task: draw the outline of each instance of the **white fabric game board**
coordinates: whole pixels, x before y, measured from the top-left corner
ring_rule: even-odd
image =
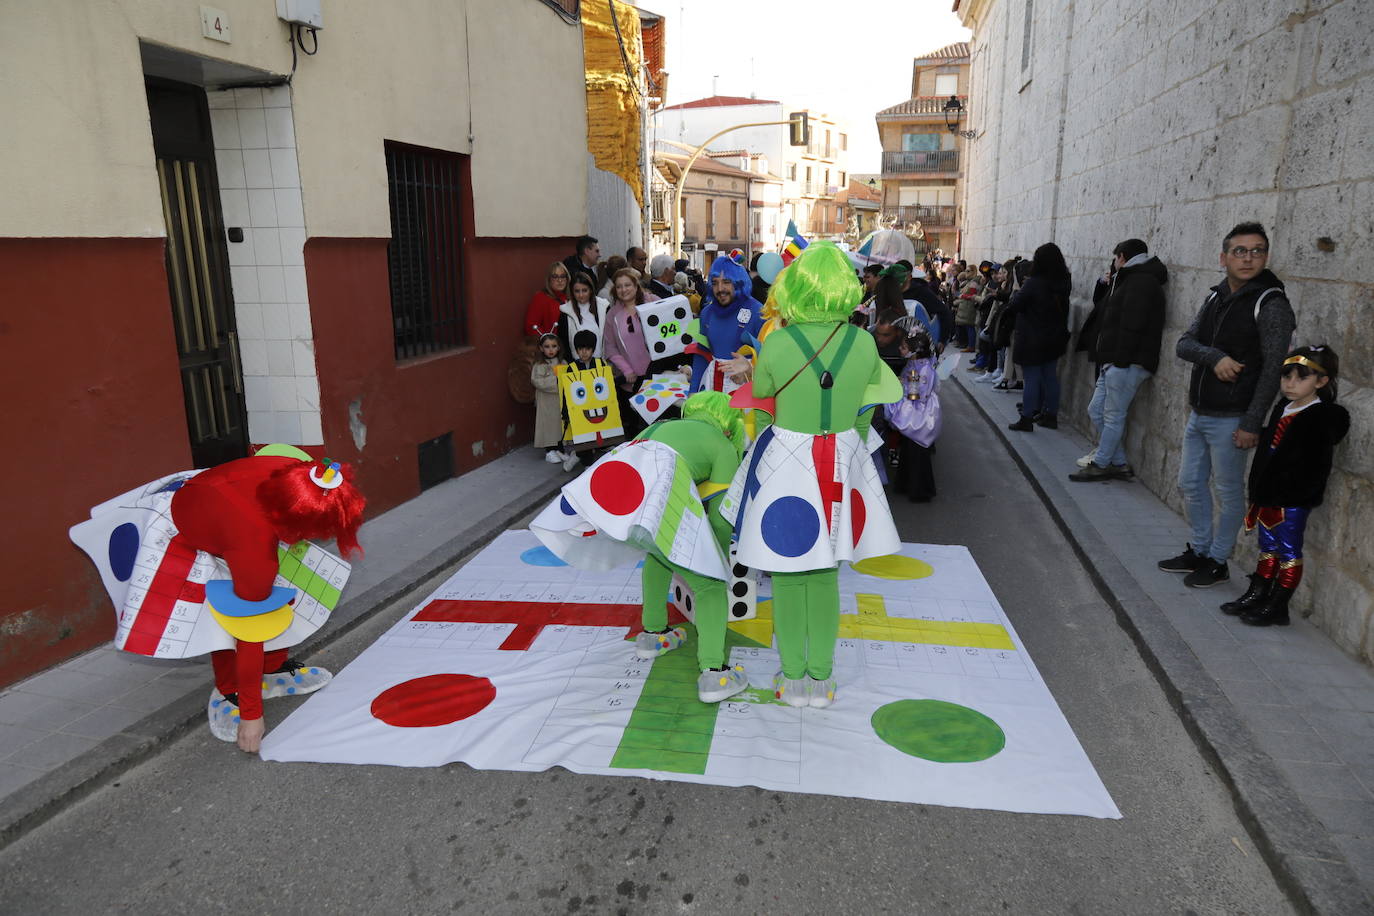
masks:
[[[761,585],[758,617],[730,624],[731,658],[747,670],[752,688],[718,707],[698,703],[693,642],[652,662],[638,661],[627,638],[638,630],[639,572],[633,564],[597,574],[562,566],[528,531],[506,532],[352,662],[268,735],[261,754],[266,760],[433,766],[460,760],[476,768],[535,771],[558,765],[575,772],[633,776],[938,805],[1117,818],[1121,816],[966,548],[905,544],[900,555],[841,569],[841,638],[836,657],[837,700],[830,709],[796,709],[777,703],[768,685],[779,664],[771,643],[769,584]]]

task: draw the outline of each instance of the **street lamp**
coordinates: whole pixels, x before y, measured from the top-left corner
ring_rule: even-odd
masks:
[[[969,140],[976,139],[977,135],[977,130],[958,130],[959,121],[967,110],[957,95],[951,95],[942,107],[945,123],[950,132]]]

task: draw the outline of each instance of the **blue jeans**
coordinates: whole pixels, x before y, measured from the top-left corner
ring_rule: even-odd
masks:
[[[1244,487],[1248,450],[1236,448],[1232,438],[1239,425],[1240,417],[1209,417],[1190,412],[1184,433],[1179,479],[1191,532],[1190,541],[1194,553],[1225,563],[1233,550],[1245,512]],[[1213,520],[1213,499],[1209,480],[1213,481],[1221,509],[1214,529]]]
[[[1022,415],[1029,418],[1041,413],[1057,416],[1060,399],[1060,385],[1057,373],[1057,359],[1035,365],[1022,365],[1024,380]]]
[[[1127,458],[1124,447],[1124,438],[1129,408],[1139,386],[1153,374],[1138,365],[1132,365],[1127,368],[1108,365],[1098,377],[1094,393],[1088,408],[1090,420],[1099,433],[1099,443],[1093,454],[1093,462],[1101,467],[1126,464]]]

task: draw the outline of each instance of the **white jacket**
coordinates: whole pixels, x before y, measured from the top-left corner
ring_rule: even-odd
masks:
[[[587,330],[596,334],[597,342],[592,356],[603,357],[603,326],[605,317],[609,309],[609,303],[604,298],[595,297],[590,308],[581,308],[582,316],[580,320],[574,311],[571,300],[560,305],[560,329],[567,328],[563,343],[568,349],[568,360],[576,359],[576,354],[573,348],[573,340],[578,331]]]

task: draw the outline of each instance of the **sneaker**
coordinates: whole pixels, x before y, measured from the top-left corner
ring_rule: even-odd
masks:
[[[826,679],[809,678],[810,698],[809,705],[813,708],[826,708],[834,703],[837,683],[833,676]]]
[[[1086,468],[1090,465],[1092,465],[1095,454],[1095,450],[1075,460],[1076,465],[1080,468]]]
[[[324,668],[306,665],[293,658],[288,658],[279,671],[265,674],[262,681],[262,699],[269,699],[289,695],[298,696],[312,693],[326,686],[332,679],[332,674]]]
[[[1014,382],[1010,386],[1010,390],[1018,391],[1024,390],[1024,382],[1019,380]]]
[[[997,376],[990,372],[986,372],[979,375],[973,380],[977,383],[995,383],[997,380]]]
[[[1091,463],[1079,470],[1068,475],[1070,481],[1079,482],[1107,481],[1120,478],[1113,469],[1099,466]]]
[[[775,698],[784,702],[790,706],[798,708],[805,707],[810,704],[810,686],[808,678],[790,679],[785,677],[780,670],[774,677],[773,682]]]
[[[1186,544],[1184,552],[1177,556],[1159,561],[1158,568],[1163,571],[1181,573],[1189,573],[1195,571],[1207,560],[1193,551],[1190,544]]]
[[[702,703],[718,703],[741,692],[749,686],[749,682],[742,666],[735,666],[722,669],[709,669],[701,673],[698,680],[698,696]]]
[[[1119,465],[1111,465],[1111,469],[1120,479],[1129,480],[1133,480],[1135,476],[1132,466],[1128,463],[1124,463]]]
[[[1187,575],[1184,580],[1185,586],[1192,588],[1208,588],[1229,580],[1229,571],[1226,563],[1205,559],[1199,567]]]
[[[570,471],[577,467],[580,463],[578,455],[572,452],[568,452],[562,459],[562,466],[565,471]]]
[[[681,627],[676,627],[662,633],[656,633],[645,631],[639,633],[635,639],[635,651],[637,656],[642,659],[652,659],[681,647],[686,642],[686,630]]]
[[[221,741],[236,742],[240,713],[236,695],[231,700],[220,693],[217,688],[212,688],[207,707],[208,724],[212,735]]]
[[[994,384],[993,388],[995,390],[1004,392],[1009,390],[1009,384],[1005,379],[1001,379]]]
[[[561,463],[564,459],[562,453],[556,450],[550,450],[545,452],[545,459],[546,463],[556,464]]]

